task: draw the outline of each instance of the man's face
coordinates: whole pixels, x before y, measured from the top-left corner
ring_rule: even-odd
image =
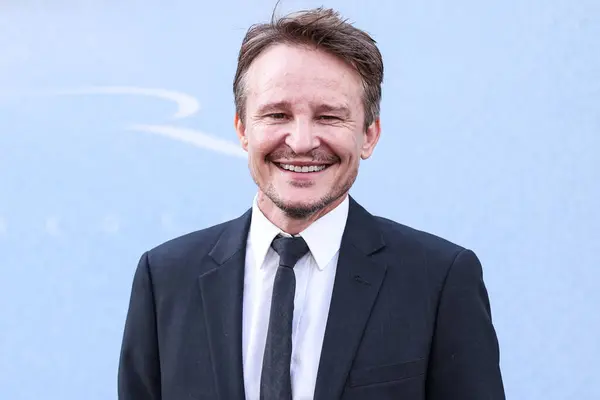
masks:
[[[246,98],[246,113],[243,121],[236,115],[235,123],[237,132],[243,147],[248,153],[250,173],[259,187],[259,199],[267,206],[276,206],[288,216],[297,219],[305,219],[316,213],[322,214],[335,207],[344,197],[352,185],[358,173],[359,160],[368,158],[372,153],[380,134],[379,120],[365,130],[365,114],[362,101],[363,89],[361,78],[352,68],[336,57],[322,51],[305,47],[280,44],[267,49],[251,65],[245,78]]]

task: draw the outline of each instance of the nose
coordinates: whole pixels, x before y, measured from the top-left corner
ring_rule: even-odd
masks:
[[[286,144],[297,154],[307,154],[319,146],[320,143],[313,126],[308,122],[298,120],[286,138]]]

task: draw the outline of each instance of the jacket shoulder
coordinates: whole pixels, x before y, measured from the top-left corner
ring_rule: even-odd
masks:
[[[426,260],[429,266],[438,265],[445,269],[451,266],[458,254],[468,249],[447,239],[425,231],[414,228],[380,216],[376,216],[375,219],[380,229],[387,247],[393,252],[404,257],[406,256],[422,260]]]
[[[209,253],[226,230],[233,224],[235,220],[231,220],[225,222],[181,235],[166,241],[155,246],[146,251],[148,262],[154,272],[161,270],[176,268],[181,269],[192,264],[196,265],[200,261]]]
[[[461,251],[466,248],[445,238],[432,233],[411,227],[381,216],[374,216],[383,234],[388,238],[394,237],[411,240],[428,247],[430,246],[441,251],[448,251],[452,252]]]

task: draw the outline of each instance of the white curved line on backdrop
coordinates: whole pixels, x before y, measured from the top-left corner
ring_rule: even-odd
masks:
[[[136,124],[129,127],[128,130],[153,133],[209,150],[241,158],[246,158],[246,152],[234,143],[214,137],[196,130],[174,126],[162,125],[148,125]]]
[[[137,95],[149,97],[153,97],[174,102],[178,105],[178,111],[172,117],[178,119],[189,117],[197,113],[200,109],[200,104],[196,98],[187,94],[179,92],[156,88],[150,88],[123,86],[91,86],[72,89],[62,90],[50,93],[54,95],[76,95],[99,94],[114,94]]]
[[[9,95],[34,96],[38,95],[61,96],[88,95],[101,94],[134,95],[158,98],[176,103],[178,110],[171,118],[180,119],[189,117],[197,113],[200,109],[200,103],[196,98],[185,93],[156,88],[149,88],[130,86],[89,86],[76,88],[48,91],[40,91],[13,93]],[[221,139],[194,129],[165,125],[133,124],[127,130],[156,134],[201,148],[230,156],[246,159],[247,153],[241,149],[237,143]]]

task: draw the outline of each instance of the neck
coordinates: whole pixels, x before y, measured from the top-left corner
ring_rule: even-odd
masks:
[[[289,217],[287,214],[278,207],[261,191],[259,191],[257,201],[258,207],[268,220],[284,232],[291,235],[296,235],[303,231],[314,222],[334,209],[346,199],[347,193],[325,207],[312,214],[304,219],[297,219]]]

